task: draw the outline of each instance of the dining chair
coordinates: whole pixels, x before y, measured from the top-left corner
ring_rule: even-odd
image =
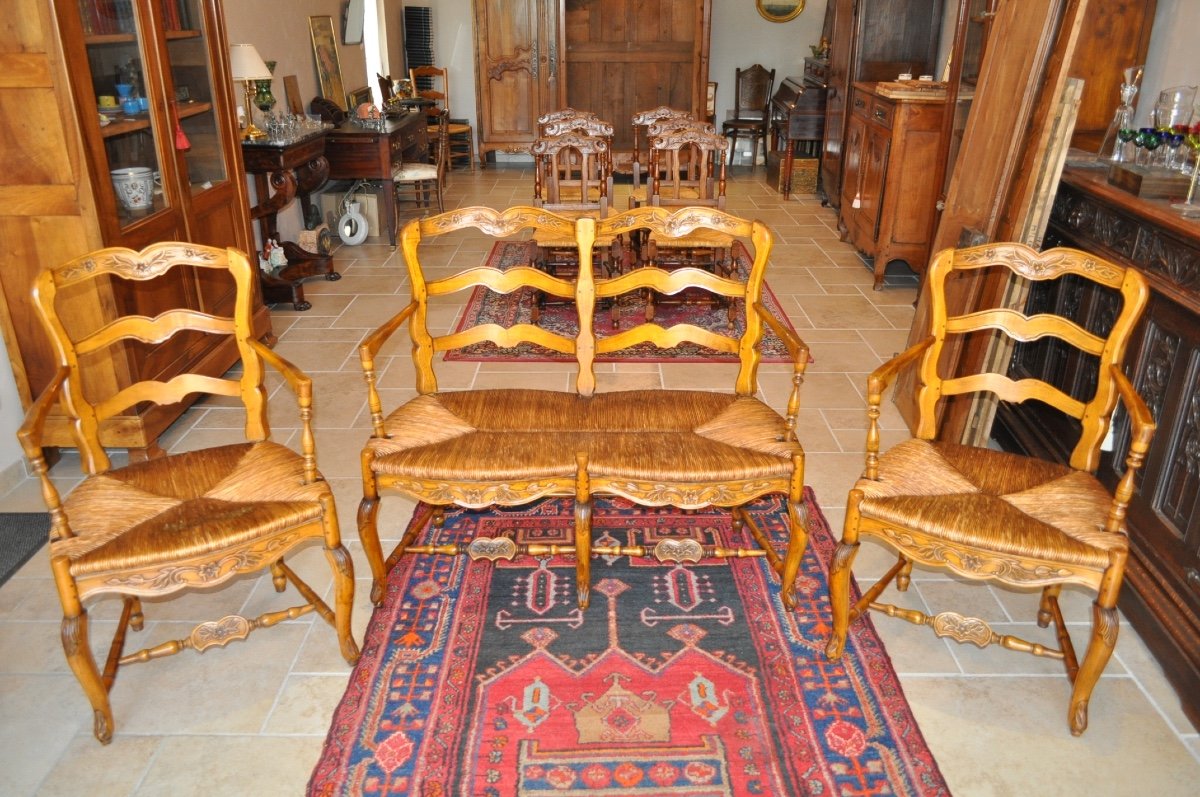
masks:
[[[573,129],[558,134],[538,137],[529,149],[535,161],[534,205],[573,220],[584,216],[600,219],[609,216],[611,187],[613,180],[610,153],[611,125],[606,125],[607,135],[588,135]],[[539,230],[535,236],[538,267],[555,276],[571,277],[578,273],[578,253],[574,235],[555,235],[552,230]],[[595,242],[594,268],[604,275],[610,275],[621,266],[624,257],[622,240],[610,236],[598,236]],[[534,322],[540,320],[541,308],[557,299],[539,291],[534,306]],[[565,122],[561,120],[547,123],[549,130]],[[612,304],[612,321],[616,323],[616,305]]]
[[[736,153],[738,138],[748,138],[751,143],[751,166],[757,165],[759,141],[766,153],[770,120],[770,105],[775,74],[775,69],[768,70],[758,63],[747,68],[735,70],[735,99],[731,117],[726,119],[722,126],[723,134],[729,138]]]
[[[825,651],[832,660],[844,654],[849,624],[871,612],[930,627],[936,635],[983,648],[991,644],[1060,661],[1073,688],[1066,717],[1073,735],[1086,730],[1091,694],[1114,649],[1118,628],[1117,600],[1130,551],[1125,518],[1154,429],[1152,415],[1123,372],[1122,363],[1129,338],[1150,294],[1141,274],[1079,250],[1059,248],[1039,252],[1017,243],[992,243],[937,253],[924,278],[930,308],[929,333],[918,343],[874,370],[866,382],[867,421],[865,470],[849,492],[843,532],[830,566],[830,597],[834,626]],[[1006,402],[1038,401],[1055,407],[1079,432],[1067,464],[939,439],[937,409],[941,398],[968,396],[987,392]],[[901,593],[909,588],[915,567],[946,572],[960,579],[961,586],[995,586],[1003,590],[1040,593],[1036,614],[1038,626],[1054,625],[1053,639],[1033,641],[995,630],[985,620],[950,609],[930,615],[924,603],[899,605],[882,602],[879,597],[892,582]],[[1102,320],[1086,329],[1043,308],[1029,314],[1003,306],[977,308],[964,315],[949,316],[945,292],[963,275],[984,270],[1009,276],[1014,290],[1033,281],[1060,280],[1096,286],[1103,298]],[[1094,365],[1069,394],[1034,378],[1015,380],[1000,372],[942,374],[939,364],[950,341],[969,341],[982,335],[1086,352]],[[880,407],[887,387],[901,370],[914,373],[919,414],[912,437],[881,453]],[[876,584],[858,595],[851,583],[851,568],[863,537],[880,544],[898,557]],[[1091,635],[1082,661],[1078,661],[1059,601],[1065,589],[1091,598]],[[1124,410],[1117,438],[1126,449],[1121,477],[1111,492],[1095,475],[1119,400]],[[972,590],[955,590],[966,603]]]
[[[632,174],[632,188],[630,194],[628,207],[632,209],[646,203],[649,177],[648,170],[649,144],[650,138],[649,129],[651,125],[658,125],[674,122],[684,123],[688,121],[695,121],[689,112],[667,106],[659,106],[653,109],[635,113],[632,118],[633,136],[633,149],[631,162]],[[642,142],[643,137],[646,142],[644,154]]]
[[[316,466],[312,380],[253,335],[251,323],[258,291],[258,268],[237,250],[170,242],[153,244],[140,251],[116,247],[97,250],[40,272],[31,299],[53,347],[58,372],[30,408],[18,435],[50,514],[50,568],[63,613],[61,637],[67,661],[94,711],[93,733],[101,743],[110,743],[115,726],[109,692],[124,665],[154,660],[189,649],[200,653],[246,638],[252,631],[315,612],[334,627],[344,659],[352,664],[360,655],[350,625],[354,585],[352,561],[341,541],[333,493]],[[101,441],[101,433],[112,434],[111,419],[135,404],[147,411],[198,396],[215,396],[221,406],[239,409],[245,439],[115,466]],[[293,583],[303,602],[247,618],[235,613],[197,625],[186,637],[165,639],[131,654],[124,651],[128,631],[144,629],[143,603],[188,594],[197,603],[221,604],[222,591],[239,577],[269,571],[276,592]],[[155,373],[135,374],[130,385],[118,388],[94,377],[86,362],[98,356],[122,356],[124,350],[157,346],[178,336],[222,336],[240,355],[240,366],[221,378],[188,371],[159,382]],[[210,290],[230,280],[236,287],[232,304],[196,310],[155,307],[152,317],[136,307],[127,315],[99,324],[88,303],[80,301],[110,282],[148,283],[178,270],[195,274],[187,279]],[[43,436],[49,423],[65,423],[73,433],[85,476],[64,499],[49,472]],[[284,560],[307,545],[322,545],[332,576],[332,608]],[[105,597],[121,601],[120,618],[101,671],[89,640],[89,610]],[[295,401],[290,446],[270,440],[267,367],[282,379],[276,410],[283,410],[289,391]],[[240,678],[235,670],[211,670],[212,689]],[[166,715],[172,711],[170,693],[144,701]],[[245,598],[224,597],[224,605],[240,606]],[[124,677],[124,688],[138,690],[138,680]]]
[[[460,164],[469,169],[473,168],[475,148],[472,128],[467,118],[455,118],[450,112],[450,83],[448,70],[444,67],[432,66],[423,66],[410,69],[409,76],[413,86],[427,85],[427,88],[417,88],[417,95],[421,98],[434,101],[434,105],[426,109],[429,120],[427,135],[432,140],[436,135],[437,115],[443,110],[447,112],[450,149],[447,158],[448,169]]]
[[[401,202],[415,202],[419,208],[430,209],[432,200],[436,200],[438,213],[444,212],[443,188],[445,183],[451,146],[449,142],[449,111],[442,110],[437,116],[436,132],[429,162],[402,162],[392,173],[393,191],[393,201],[397,203],[397,213]]]

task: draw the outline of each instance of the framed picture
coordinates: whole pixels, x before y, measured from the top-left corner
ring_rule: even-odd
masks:
[[[371,90],[369,86],[364,86],[350,92],[347,96],[348,104],[347,110],[352,113],[363,103],[371,103],[373,100]]]
[[[346,95],[342,82],[338,52],[332,17],[328,15],[309,17],[310,28],[319,85],[322,96],[345,110]]]

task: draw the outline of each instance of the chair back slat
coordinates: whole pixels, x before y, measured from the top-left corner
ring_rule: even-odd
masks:
[[[1098,464],[1101,444],[1107,435],[1118,390],[1111,368],[1121,364],[1136,322],[1149,298],[1146,280],[1135,269],[1127,269],[1086,252],[1068,248],[1054,248],[1040,252],[1018,243],[996,243],[938,252],[925,275],[930,307],[930,337],[932,342],[917,365],[918,436],[933,440],[937,433],[937,406],[941,396],[984,392],[1006,402],[1042,401],[1080,422],[1080,436],[1073,449],[1070,464],[1077,469],[1092,471]],[[1091,366],[1080,370],[1069,392],[1050,382],[1057,374],[960,373],[943,375],[939,367],[949,339],[960,341],[971,333],[997,336],[1011,344],[1068,346],[1090,356]],[[1113,309],[1083,326],[1036,303],[1033,287],[1040,282],[1062,279],[1077,280],[1094,288]],[[946,289],[960,274],[994,268],[1008,277],[1008,289],[1000,306],[977,308],[967,315],[948,317]]]
[[[91,474],[107,471],[111,466],[101,441],[101,423],[143,401],[166,406],[201,393],[240,398],[246,411],[245,426],[248,439],[261,440],[269,436],[262,360],[254,348],[252,320],[257,270],[239,250],[163,241],[138,251],[119,247],[101,249],[40,272],[33,293],[34,305],[51,341],[57,361],[66,374],[59,400],[64,412],[69,417],[86,468]],[[182,268],[227,273],[234,286],[234,299],[228,308],[212,307],[213,313],[156,304],[160,300],[153,291],[135,293],[140,304],[125,315],[100,321],[92,296],[110,294],[106,289],[80,290],[86,285],[111,280],[148,282]],[[184,335],[222,335],[230,338],[241,356],[241,372],[236,379],[220,379],[200,373],[182,372],[173,367],[166,373],[130,371],[128,381],[113,380],[104,369],[86,367],[93,357],[107,357],[126,361],[128,347],[169,345]],[[215,315],[224,308],[230,315]]]

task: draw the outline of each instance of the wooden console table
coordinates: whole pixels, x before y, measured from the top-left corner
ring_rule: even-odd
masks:
[[[1077,247],[1143,272],[1152,287],[1151,301],[1126,354],[1126,369],[1159,425],[1128,511],[1130,555],[1119,607],[1145,640],[1177,691],[1186,714],[1200,728],[1200,288],[1200,221],[1184,219],[1163,200],[1142,200],[1107,183],[1106,169],[1067,168],[1060,183],[1044,245]],[[1004,447],[1064,462],[1068,456],[1067,442],[1077,436],[1078,423],[1034,401],[1023,405],[1000,404],[992,434]],[[1050,340],[1018,345],[1008,370],[1011,377],[1038,376],[1073,394],[1096,367],[1092,358],[1070,356]],[[1107,292],[1083,292],[1077,284],[1039,283],[1031,291],[1026,312],[1049,310],[1063,312],[1088,329],[1102,329],[1113,320],[1117,299]],[[1121,472],[1128,438],[1128,423],[1118,414],[1114,451],[1103,460],[1099,476],[1114,486]]]
[[[394,247],[397,239],[397,220],[395,202],[391,194],[393,169],[403,161],[425,162],[428,157],[426,129],[428,122],[424,112],[417,109],[386,120],[384,129],[361,127],[348,120],[326,135],[325,155],[329,163],[329,178],[337,180],[356,179],[379,181],[378,191],[387,195],[381,196],[378,204],[388,231],[389,241]]]
[[[326,131],[318,130],[307,136],[286,142],[258,141],[242,141],[242,150],[246,171],[254,176],[258,203],[251,211],[251,218],[259,221],[263,241],[278,238],[276,219],[278,212],[299,196],[306,219],[312,210],[310,195],[322,187],[328,179],[329,165],[324,155]],[[295,310],[307,310],[312,306],[303,297],[302,279],[321,274],[330,280],[340,279],[340,275],[334,270],[332,256],[308,252],[292,242],[281,242],[289,263],[275,275],[260,272],[264,303],[292,302]]]

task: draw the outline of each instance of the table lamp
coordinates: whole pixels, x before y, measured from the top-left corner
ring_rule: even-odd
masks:
[[[255,91],[254,81],[266,80],[273,76],[253,44],[232,44],[230,48],[231,71],[233,79],[244,82],[245,92],[245,100],[244,109],[247,123],[244,134],[244,140],[259,140],[267,137],[265,133],[255,126],[253,119],[253,98]]]

